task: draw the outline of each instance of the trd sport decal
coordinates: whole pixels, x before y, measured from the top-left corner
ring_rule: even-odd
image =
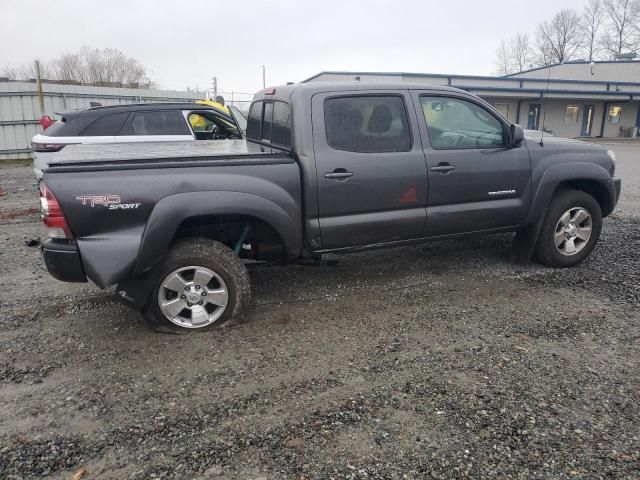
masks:
[[[137,209],[142,203],[121,203],[121,199],[119,195],[115,194],[104,195],[84,195],[76,196],[75,198],[80,201],[83,206],[89,206],[94,207],[98,205],[106,207],[110,210],[129,209]]]

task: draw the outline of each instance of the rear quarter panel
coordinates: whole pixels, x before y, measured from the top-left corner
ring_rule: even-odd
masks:
[[[140,248],[147,224],[158,204],[164,205],[164,213],[154,216],[155,225],[152,236],[147,239],[145,246],[162,245],[155,249],[151,261],[156,263],[162,259],[180,221],[194,214],[241,213],[243,193],[264,199],[264,204],[276,204],[290,223],[288,232],[283,232],[289,240],[289,250],[301,249],[300,178],[298,166],[292,159],[283,158],[279,164],[266,157],[267,162],[253,159],[241,164],[225,166],[223,160],[214,165],[200,165],[194,161],[191,166],[179,168],[135,168],[97,171],[62,171],[54,168],[45,173],[44,181],[57,197],[78,244],[87,276],[99,286],[104,287],[129,277],[141,252]],[[226,212],[219,210],[225,192],[233,192],[236,204],[224,205]],[[185,198],[184,194],[195,194],[193,202],[171,204],[173,199]],[[168,228],[162,228],[165,217],[171,217]],[[144,265],[140,270],[149,270],[154,265]]]

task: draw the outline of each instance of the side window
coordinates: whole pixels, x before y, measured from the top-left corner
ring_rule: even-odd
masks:
[[[333,149],[366,153],[387,152],[402,152],[410,150],[412,144],[407,115],[403,99],[398,96],[384,96],[353,96],[328,98],[324,103],[325,126],[327,142]]]
[[[100,117],[91,123],[79,136],[113,136],[118,135],[119,131],[129,115],[129,112],[123,113],[111,114]]]
[[[188,114],[188,120],[191,127],[197,140],[207,140],[218,139],[237,138],[241,137],[240,133],[235,125],[231,121],[207,112],[193,112]]]
[[[274,102],[272,134],[272,143],[278,145],[289,147],[291,146],[291,127],[292,123],[291,118],[291,112],[289,104],[282,102]]]
[[[177,110],[155,110],[153,111],[144,111],[132,113],[119,135],[190,135],[189,129],[181,112]]]
[[[445,150],[494,147],[505,145],[503,126],[501,122],[486,110],[472,102],[456,98],[438,97],[429,97],[425,96],[420,98],[422,108],[428,128],[429,138],[432,148]]]
[[[264,140],[271,141],[272,127],[273,109],[274,105],[273,102],[264,102],[264,110],[262,126],[262,131],[261,138]]]
[[[261,132],[260,132],[262,112],[263,106],[263,102],[259,101],[251,104],[247,121],[247,125],[246,134],[247,138],[256,140],[260,139]]]

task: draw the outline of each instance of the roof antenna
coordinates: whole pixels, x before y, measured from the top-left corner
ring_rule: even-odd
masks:
[[[542,106],[543,111],[542,128],[541,137],[539,143],[541,147],[544,147],[544,135],[546,116],[546,103],[549,92],[551,67],[549,64],[548,69],[548,75],[547,80],[546,91],[543,97]]]

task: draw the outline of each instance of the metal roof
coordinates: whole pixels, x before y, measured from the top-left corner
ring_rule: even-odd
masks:
[[[391,76],[406,77],[429,78],[456,79],[463,79],[493,81],[498,82],[509,82],[522,80],[535,81],[547,83],[567,83],[603,85],[615,84],[616,85],[630,85],[639,86],[640,82],[622,82],[602,80],[559,79],[549,79],[531,78],[516,76],[531,71],[543,69],[549,67],[540,67],[538,68],[506,76],[487,76],[471,75],[449,74],[442,74],[407,72],[368,72],[346,71],[322,71],[301,81],[300,83],[307,83],[323,75],[338,75],[361,76]],[[640,64],[640,61],[632,62],[628,61],[610,62],[597,62],[598,63],[636,63]],[[550,67],[561,65],[564,64],[557,64]],[[575,64],[582,62],[571,62]],[[570,64],[568,62],[563,65]]]

